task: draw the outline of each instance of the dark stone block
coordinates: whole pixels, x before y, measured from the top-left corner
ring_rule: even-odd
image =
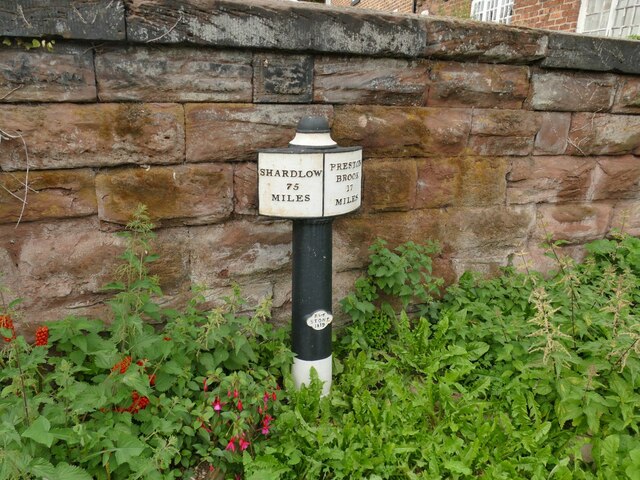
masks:
[[[122,40],[126,38],[124,5],[123,0],[75,0],[71,2],[67,0],[1,0],[0,5],[0,30],[4,36],[28,37],[55,36],[61,36],[65,38],[95,40]]]
[[[309,103],[312,99],[313,71],[313,57],[306,55],[256,54],[254,58],[254,102],[259,103]]]
[[[368,55],[418,56],[426,42],[426,32],[424,24],[418,17],[330,8],[324,5],[282,1],[254,0],[250,2],[242,2],[231,0],[128,0],[127,22],[128,40],[155,43],[188,43],[204,45],[323,52],[345,52]]]
[[[544,67],[602,71],[614,71],[618,72],[640,74],[640,43],[637,41],[583,36],[560,33],[549,33],[549,44],[547,56],[540,64]]]
[[[548,42],[547,31],[526,29],[486,22],[464,21],[445,18],[427,18],[422,20],[428,32],[426,46],[423,50],[422,56],[430,56],[434,58],[455,59],[477,59],[482,62],[501,63],[530,63],[545,56]]]

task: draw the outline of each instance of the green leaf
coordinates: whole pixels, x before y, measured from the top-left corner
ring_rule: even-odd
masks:
[[[602,463],[611,467],[616,467],[618,464],[618,451],[620,444],[620,439],[618,435],[610,435],[603,440],[600,445],[600,451]]]
[[[54,436],[49,431],[51,426],[49,420],[43,416],[39,416],[33,422],[22,434],[22,437],[30,438],[34,441],[50,448],[54,440]]]
[[[141,442],[138,438],[131,436],[126,437],[121,437],[118,442],[117,446],[114,450],[116,459],[119,465],[130,462],[131,459],[134,459],[142,453],[145,448],[145,444]]]
[[[49,480],[92,480],[92,477],[84,470],[76,466],[73,466],[66,463],[61,463],[56,466],[56,476]]]
[[[471,475],[473,471],[464,464],[460,461],[454,460],[444,460],[444,467],[451,472],[466,475]]]

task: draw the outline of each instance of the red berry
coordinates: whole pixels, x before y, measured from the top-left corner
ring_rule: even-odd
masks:
[[[149,377],[149,382],[150,386],[155,386],[156,378],[156,374],[151,374],[147,377]]]
[[[126,373],[130,365],[132,360],[130,356],[126,356],[123,360],[117,363],[112,367],[112,371],[116,371],[119,370],[121,374],[122,374]]]
[[[13,336],[9,337],[5,337],[3,336],[4,341],[6,342],[10,342],[17,337],[16,336],[14,325],[11,317],[7,315],[3,315],[1,316],[0,317],[0,328],[3,328],[11,330]]]
[[[37,328],[35,335],[35,340],[36,338],[35,345],[38,346],[47,346],[49,337],[49,330],[47,326],[41,326]]]

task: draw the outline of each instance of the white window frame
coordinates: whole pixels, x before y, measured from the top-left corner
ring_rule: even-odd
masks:
[[[604,34],[601,34],[590,31],[585,31],[585,27],[589,1],[599,1],[597,0],[581,0],[581,4],[577,24],[577,33],[583,33],[587,35],[596,35],[613,36],[614,34],[613,29],[618,27],[614,27],[615,15],[619,4],[619,0],[611,0],[607,22]],[[623,37],[633,34],[640,34],[640,24],[636,25],[626,25],[621,28],[629,28],[629,33],[622,34]]]
[[[470,13],[472,18],[476,20],[494,22],[499,23],[510,24],[513,14],[514,0],[472,0]]]

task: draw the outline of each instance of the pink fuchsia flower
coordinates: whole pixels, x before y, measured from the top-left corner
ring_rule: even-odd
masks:
[[[214,411],[219,412],[221,412],[222,408],[222,403],[221,403],[219,398],[217,396],[212,404]]]
[[[250,442],[245,439],[244,436],[240,438],[238,442],[239,444],[240,450],[243,451],[247,449],[250,445]]]
[[[262,424],[261,433],[264,435],[268,435],[269,433],[270,428],[270,424],[273,419],[274,418],[267,414],[262,420]]]
[[[232,452],[235,452],[236,450],[235,440],[236,440],[235,436],[233,436],[229,441],[225,449]]]
[[[234,389],[233,396],[234,398],[238,398],[239,394],[239,393],[237,389]]]
[[[265,392],[263,396],[263,401],[266,408],[268,401],[270,397],[268,392]]]
[[[243,405],[241,400],[238,400],[237,404],[237,408],[240,413],[243,409]]]

